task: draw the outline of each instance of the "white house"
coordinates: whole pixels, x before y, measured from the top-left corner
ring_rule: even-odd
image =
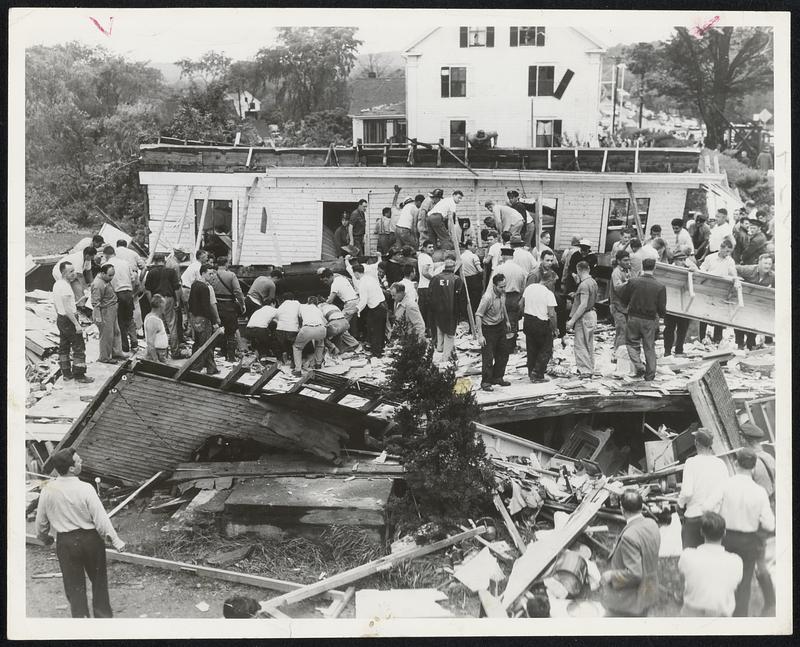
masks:
[[[353,144],[360,140],[365,144],[383,144],[387,139],[404,145],[406,134],[405,103],[405,84],[403,76],[380,78],[371,76],[367,78],[352,79],[349,83],[350,100],[348,114],[352,118],[353,136]]]
[[[403,52],[406,59],[406,111],[408,136],[430,144],[442,138],[449,147],[463,147],[465,134],[480,129],[499,132],[497,146],[522,148],[559,146],[564,139],[570,144],[597,145],[601,80],[601,61],[604,45],[581,29],[548,25],[524,26],[496,22],[486,26],[444,26],[433,29],[417,40]]]
[[[238,116],[242,119],[249,114],[257,114],[261,109],[261,101],[251,93],[246,91],[232,92],[225,95],[225,100],[232,102]]]

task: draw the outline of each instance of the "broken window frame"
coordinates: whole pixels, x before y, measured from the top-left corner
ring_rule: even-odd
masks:
[[[630,198],[627,197],[623,198],[609,198],[605,213],[605,231],[604,252],[610,252],[614,242],[620,238],[608,235],[616,232],[620,232],[627,228],[631,228],[636,229],[635,217],[629,212]],[[647,235],[647,226],[650,202],[650,198],[643,198],[637,197],[637,206],[642,227],[643,232]],[[612,222],[612,214],[616,211],[617,215]]]
[[[223,199],[217,198],[208,200],[208,204],[201,246],[205,246],[207,234],[213,232],[216,225],[224,223],[230,236],[233,240],[234,232],[233,228],[234,222],[235,199],[232,197],[228,199]],[[195,219],[194,236],[196,239],[202,214],[204,198],[195,198],[194,203]],[[230,215],[227,219],[218,217],[218,210],[230,209]],[[227,203],[228,207],[220,207],[219,203]]]
[[[546,28],[543,26],[516,26],[510,28],[510,47],[523,47],[527,46],[544,47],[546,43]]]
[[[466,98],[467,70],[466,66],[442,66],[440,70],[441,80],[441,98]],[[454,76],[463,74],[463,79],[454,80]],[[461,94],[458,93],[460,90]]]
[[[563,132],[563,123],[562,119],[548,118],[546,119],[536,119],[535,124],[535,129],[534,133],[535,139],[534,143],[536,148],[542,148],[559,147],[561,144],[561,139]],[[540,133],[540,125],[545,126],[550,123],[550,132],[544,132]]]

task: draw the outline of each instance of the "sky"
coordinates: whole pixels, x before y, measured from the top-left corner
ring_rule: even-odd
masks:
[[[11,46],[50,45],[76,40],[90,46],[101,45],[136,60],[170,63],[183,57],[196,58],[208,50],[223,52],[234,59],[249,59],[262,47],[275,44],[275,27],[287,25],[354,25],[359,27],[357,37],[364,41],[359,53],[401,50],[433,26],[439,24],[469,24],[469,20],[482,24],[487,21],[487,10],[366,10],[208,9],[85,9],[51,8],[29,9],[11,9],[10,24]],[[674,24],[699,25],[709,17],[695,12],[628,12],[511,10],[499,12],[505,22],[516,13],[520,24],[573,24],[589,31],[607,45],[669,38]]]

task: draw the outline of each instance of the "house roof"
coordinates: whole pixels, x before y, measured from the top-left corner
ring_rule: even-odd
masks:
[[[405,75],[396,77],[378,78],[359,78],[349,81],[350,100],[348,114],[353,117],[405,116]]]
[[[604,43],[592,35],[586,30],[581,28],[571,27],[569,28],[593,45],[595,49],[602,50],[608,49]],[[403,50],[403,54],[408,55],[413,54],[412,50],[426,40],[437,31],[441,28],[437,27],[422,35],[415,40]]]

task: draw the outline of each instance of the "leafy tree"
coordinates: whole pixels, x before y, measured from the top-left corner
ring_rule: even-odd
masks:
[[[399,332],[397,343],[391,351],[391,360],[387,375],[387,389],[397,401],[404,402],[395,415],[396,435],[392,438],[406,469],[406,482],[421,514],[433,518],[445,518],[477,516],[489,508],[494,479],[482,439],[476,434],[474,424],[480,412],[473,393],[456,393],[456,377],[453,363],[441,372],[432,361],[433,348],[406,327]]]
[[[363,42],[355,38],[356,27],[285,27],[279,29],[277,47],[260,49],[255,58],[265,78],[277,83],[277,102],[288,119],[298,121],[310,113],[345,106],[346,100],[346,80],[356,60],[356,51]]]
[[[175,64],[181,69],[181,78],[186,77],[195,84],[198,80],[202,81],[206,87],[212,84],[221,82],[228,75],[232,62],[231,58],[223,54],[213,51],[208,51],[201,56],[198,60],[193,60],[186,58],[178,60]]]
[[[691,97],[701,118],[707,127],[706,146],[712,149],[721,147],[726,127],[726,110],[731,102],[741,99],[744,95],[773,88],[773,42],[771,29],[758,27],[747,28],[717,27],[710,29],[699,38],[683,27],[677,27],[675,36],[663,47],[663,72],[649,82],[654,89],[675,98]]]
[[[296,129],[291,122],[286,124],[283,136],[282,145],[287,146],[314,147],[326,147],[333,143],[338,146],[352,146],[352,123],[345,110],[338,109],[311,113],[305,117]]]

